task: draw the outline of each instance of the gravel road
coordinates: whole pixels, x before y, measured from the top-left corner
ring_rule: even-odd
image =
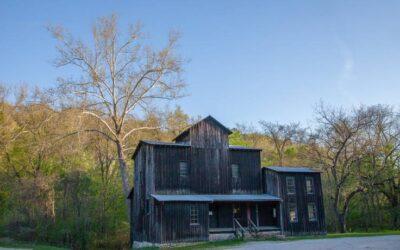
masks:
[[[251,242],[240,245],[235,247],[225,248],[226,249],[246,249],[259,250],[263,249],[270,250],[343,250],[347,249],[362,250],[368,249],[369,250],[400,250],[400,235],[395,235],[391,236],[385,236],[363,237],[354,237],[344,238],[326,239],[308,240],[288,241],[284,242],[275,241]]]

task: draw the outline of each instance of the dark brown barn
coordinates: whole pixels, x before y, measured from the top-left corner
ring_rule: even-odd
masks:
[[[235,146],[229,146],[228,137],[231,131],[209,115],[183,132],[171,143],[155,141],[141,141],[133,155],[134,163],[134,186],[129,197],[131,204],[131,238],[133,242],[165,243],[191,241],[203,241],[225,237],[264,233],[302,234],[307,233],[319,234],[325,232],[321,185],[319,173],[309,169],[305,174],[305,168],[281,168],[292,172],[283,171],[276,167],[261,171],[260,149]],[[291,175],[294,179],[295,191],[294,196],[286,194],[288,188],[284,179]],[[312,178],[313,195],[305,193],[310,184],[307,178]],[[292,179],[289,178],[289,190],[293,189]],[[292,208],[294,203],[297,204],[295,215]],[[310,215],[308,208],[314,209]],[[306,216],[315,214],[317,218]]]

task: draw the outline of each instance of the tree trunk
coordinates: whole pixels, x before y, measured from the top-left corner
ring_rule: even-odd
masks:
[[[129,197],[128,196],[130,192],[129,182],[129,178],[127,166],[124,153],[123,150],[122,143],[118,140],[115,142],[117,147],[118,159],[122,184],[124,194],[125,198],[126,208],[127,206],[127,213],[129,219],[130,217],[130,203],[127,197]]]
[[[338,216],[339,227],[340,233],[345,233],[347,230],[346,225],[347,227],[346,222],[346,221],[345,217],[347,217],[343,214],[342,214]]]

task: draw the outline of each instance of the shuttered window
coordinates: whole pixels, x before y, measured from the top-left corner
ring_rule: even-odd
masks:
[[[196,206],[190,206],[190,225],[199,225],[199,208]]]
[[[287,190],[287,194],[291,195],[292,194],[296,194],[295,182],[295,178],[293,176],[289,176],[287,177],[286,178],[286,184]]]
[[[314,203],[308,203],[308,215],[309,221],[317,221],[317,213],[316,204]]]
[[[314,194],[314,182],[312,177],[306,177],[306,188],[307,194]]]

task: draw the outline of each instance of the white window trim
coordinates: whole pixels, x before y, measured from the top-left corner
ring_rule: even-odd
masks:
[[[291,202],[293,203],[288,203],[288,209],[289,223],[297,223],[298,221],[298,212],[297,203],[295,203]],[[295,215],[295,220],[292,221],[291,219],[290,212],[290,204],[294,204],[295,206],[295,210],[294,208],[295,213],[296,217]]]
[[[286,179],[286,191],[287,195],[296,195],[296,184],[295,177],[293,176],[287,176]],[[292,193],[293,192],[289,192],[289,188],[287,187],[289,187],[288,182],[289,179],[292,179],[293,181],[294,192]]]
[[[308,218],[309,222],[314,222],[318,221],[318,216],[316,203],[314,202],[310,202],[306,204],[308,205],[307,206]],[[311,220],[310,215],[310,205],[313,204],[314,209],[313,214],[315,215],[313,220],[312,218]]]
[[[196,226],[200,225],[199,220],[200,220],[199,215],[199,209],[198,207],[193,205],[194,206],[190,206],[190,212],[189,210],[190,214],[189,213],[190,221],[190,226]],[[192,222],[192,217],[195,216],[197,221],[198,222]],[[192,211],[196,211],[196,213],[192,214]]]
[[[306,193],[310,195],[315,194],[315,190],[314,179],[313,177],[306,177]],[[307,185],[307,181],[310,180],[311,184],[311,192],[309,192]]]

